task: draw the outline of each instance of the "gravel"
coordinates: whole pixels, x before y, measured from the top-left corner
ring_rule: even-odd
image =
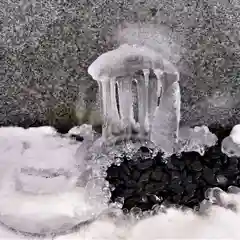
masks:
[[[124,157],[122,164],[120,166],[112,165],[107,171],[107,179],[113,188],[111,201],[115,202],[120,198],[124,199],[123,207],[129,210],[134,207],[138,207],[142,210],[150,210],[155,204],[167,203],[184,206],[192,208],[197,207],[204,198],[205,191],[209,188],[218,187],[226,191],[228,187],[232,185],[236,186],[240,186],[240,158],[232,157],[230,158],[221,152],[221,140],[229,133],[228,129],[217,129],[213,129],[220,140],[217,145],[208,149],[203,157],[195,152],[184,152],[179,156],[173,155],[167,159],[163,159],[161,151],[155,157],[151,157],[152,150],[145,147],[141,147],[131,161]]]

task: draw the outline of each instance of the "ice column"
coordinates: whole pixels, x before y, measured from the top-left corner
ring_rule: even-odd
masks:
[[[180,94],[178,82],[179,76],[174,66],[164,59],[160,53],[144,46],[130,45],[124,44],[118,48],[103,54],[99,57],[89,66],[88,71],[92,78],[98,82],[100,89],[102,105],[103,125],[103,137],[107,138],[112,137],[121,136],[128,138],[133,136],[132,129],[138,132],[136,135],[139,139],[151,139],[151,133],[158,144],[162,142],[153,134],[159,132],[159,129],[152,130],[152,126],[161,128],[166,127],[167,131],[175,131],[168,134],[176,138],[178,131],[178,126],[180,114]],[[133,105],[133,99],[132,86],[134,80],[137,86],[138,109],[137,110],[137,119],[134,118]],[[170,73],[171,78],[167,77]],[[157,117],[155,115],[157,110]],[[167,126],[169,123],[171,127]]]

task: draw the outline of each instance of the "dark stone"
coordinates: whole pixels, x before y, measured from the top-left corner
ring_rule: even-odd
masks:
[[[113,165],[107,170],[108,178],[109,179],[118,179],[119,177],[119,170],[120,170],[117,166]]]
[[[191,184],[191,183],[187,185],[186,185],[185,189],[187,196],[191,198],[192,197],[194,196],[195,191],[197,187],[197,185],[195,184]]]
[[[82,136],[75,134],[71,134],[70,137],[76,139],[74,140],[82,142],[84,139]]]
[[[226,191],[230,185],[240,186],[240,167],[239,158],[230,158],[221,153],[221,141],[216,146],[209,148],[203,156],[195,152],[183,153],[179,156],[173,155],[169,158],[163,160],[161,151],[152,159],[147,158],[143,159],[142,156],[151,152],[144,148],[138,151],[138,154],[134,156],[135,160],[124,161],[119,167],[109,167],[107,180],[117,188],[112,193],[112,201],[119,196],[123,196],[125,200],[124,208],[130,209],[137,206],[143,210],[150,210],[155,204],[168,202],[170,205],[175,204],[192,208],[197,208],[204,199],[204,194],[207,189],[214,187],[218,187]],[[138,165],[144,163],[145,160],[148,168],[139,169]],[[118,171],[123,173],[119,175]],[[127,181],[124,176],[128,177]],[[119,168],[117,172],[115,168]],[[109,175],[111,172],[112,176]]]
[[[146,193],[153,194],[154,194],[164,189],[165,187],[164,183],[154,182],[150,182],[152,183],[148,183],[146,184],[144,189]]]
[[[181,173],[178,171],[172,171],[171,174],[171,181],[179,181],[179,185],[180,184],[182,180],[181,177]]]
[[[145,184],[143,183],[149,182],[149,178],[151,173],[151,171],[145,171],[147,172],[143,172],[138,181],[140,184]]]
[[[120,197],[124,197],[125,199],[130,197],[133,196],[135,191],[136,191],[136,187],[134,188],[129,188],[129,187],[122,193],[124,194]]]
[[[194,171],[198,171],[196,172],[202,171],[202,165],[200,161],[194,161],[191,165],[191,169]]]
[[[153,165],[153,161],[150,157],[149,159],[144,159],[140,161],[142,162],[140,162],[136,165],[139,170],[145,170],[149,168]]]
[[[171,170],[179,170],[179,168],[174,165],[173,164],[171,160],[168,160],[166,164],[167,168]]]
[[[138,181],[139,178],[141,173],[140,174],[140,170],[139,172],[137,169],[133,171],[132,175],[131,175],[134,180]]]
[[[164,173],[162,176],[161,182],[165,184],[165,185],[169,184],[170,180],[170,177],[168,173]]]
[[[202,176],[203,172],[197,172],[196,174],[195,172],[194,178],[197,180]]]
[[[160,181],[161,180],[163,175],[163,171],[161,167],[157,167],[154,171],[152,171],[151,175],[151,179],[155,181]]]
[[[203,172],[203,176],[202,176],[203,178],[208,184],[213,185],[217,185],[216,181],[214,177],[213,170],[207,167],[204,167]]]
[[[131,171],[126,163],[122,163],[122,171],[123,171],[125,175],[129,176],[131,173]]]
[[[148,194],[149,201],[153,203],[154,204],[158,204],[162,202],[163,198],[161,197],[155,196],[157,195],[150,194],[149,196]]]
[[[137,186],[137,182],[134,180],[129,180],[126,182],[125,183],[128,189],[129,188],[136,188]]]
[[[228,180],[224,175],[218,175],[217,174],[216,179],[219,185],[225,186],[227,184]]]
[[[183,170],[185,166],[185,165],[184,161],[183,161],[175,155],[174,154],[171,158],[171,162],[173,165],[174,166],[178,168],[179,170]]]
[[[126,175],[125,171],[119,171],[119,178],[123,180],[125,182],[127,182],[131,179],[130,176]]]

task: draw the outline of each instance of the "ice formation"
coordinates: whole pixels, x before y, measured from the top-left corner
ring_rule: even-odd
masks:
[[[173,147],[173,139],[177,139],[180,116],[180,102],[179,75],[177,69],[158,52],[144,46],[123,44],[118,48],[103,54],[94,61],[88,68],[88,73],[98,82],[101,94],[102,102],[102,108],[104,120],[103,137],[107,138],[121,134],[127,137],[131,136],[132,129],[138,132],[138,137],[148,139],[152,138],[156,143],[162,145],[162,138],[166,136]],[[137,110],[138,116],[134,119],[132,87],[134,81],[137,86],[138,109]],[[156,128],[161,130],[156,133]],[[154,124],[154,131],[151,129]],[[160,98],[160,105],[158,103]]]
[[[179,135],[178,152],[188,152],[195,151],[199,153],[200,155],[204,155],[205,149],[205,148],[213,146],[217,143],[217,136],[209,131],[208,127],[206,126],[197,126],[193,128],[184,127],[179,129]]]
[[[77,150],[81,144],[70,138],[60,136],[53,128],[47,127],[25,129],[16,127],[10,127],[6,128],[2,127],[0,130],[0,149],[1,157],[0,162],[1,166],[0,171],[0,222],[19,231],[31,233],[50,233],[63,232],[70,229],[79,223],[87,221],[97,215],[107,207],[103,194],[103,191],[99,191],[91,185],[91,191],[88,186],[93,182],[86,183],[84,178],[86,175],[86,165],[81,158],[76,159],[75,155]]]
[[[233,127],[231,132],[229,136],[223,139],[221,147],[223,153],[224,153],[230,157],[235,156],[240,156],[240,124],[238,124]]]

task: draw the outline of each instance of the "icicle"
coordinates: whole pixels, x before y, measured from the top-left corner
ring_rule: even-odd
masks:
[[[149,87],[149,77],[150,73],[149,69],[143,69],[144,79],[144,83],[146,84],[144,84],[145,98],[144,100],[146,107],[145,117],[144,122],[144,127],[146,132],[149,132],[149,93],[148,95]]]
[[[152,123],[154,115],[155,112],[158,105],[159,97],[157,89],[158,80],[157,79],[153,77],[154,78],[151,78],[149,82],[148,95],[148,112],[149,130],[149,139],[150,137],[150,130],[152,127]]]
[[[146,131],[145,126],[145,122],[147,110],[146,101],[146,96],[145,79],[141,76],[140,76],[137,82],[138,100],[138,120],[140,129],[139,132],[140,137],[142,137],[144,136]]]
[[[164,73],[162,77],[162,81],[163,89],[160,104],[155,113],[154,119],[152,125],[151,138],[154,143],[162,147],[166,154],[172,154],[176,149],[176,145],[178,141],[179,128],[180,116],[180,89],[178,81],[178,75],[172,74],[168,74]]]
[[[132,78],[130,77],[126,77],[119,79],[118,83],[119,89],[119,103],[120,107],[121,123],[124,131],[124,135],[125,133],[127,137],[131,137],[130,136],[132,129],[133,118],[132,95]]]
[[[154,69],[154,73],[157,78],[157,95],[160,99],[161,96],[162,90],[162,81],[163,71],[159,69]]]
[[[111,107],[111,103],[108,98],[108,95],[110,91],[110,81],[100,81],[99,84],[101,87],[102,106],[103,120],[103,127],[102,134],[104,138],[107,138],[111,131],[110,128],[111,128],[110,123],[111,125],[110,121]]]
[[[116,78],[112,78],[110,81],[110,96],[111,106],[110,111],[112,112],[111,115],[111,130],[112,134],[119,134],[120,132],[120,120],[117,106],[116,93]]]

